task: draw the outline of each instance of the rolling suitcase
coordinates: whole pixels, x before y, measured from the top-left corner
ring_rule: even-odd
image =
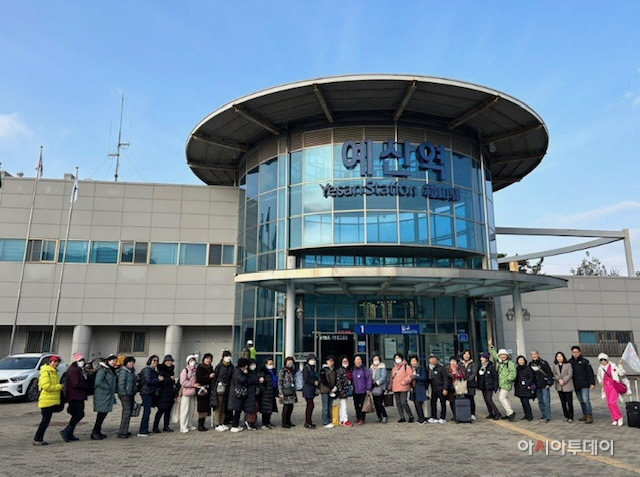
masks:
[[[336,405],[332,406],[332,423],[335,427],[339,426],[339,407],[336,402]]]
[[[454,406],[455,414],[454,418],[456,423],[469,423],[473,422],[471,418],[471,403],[469,398],[463,397],[459,397],[454,400]]]
[[[627,421],[628,427],[633,427],[640,428],[640,397],[638,394],[638,384],[636,379],[635,381],[636,401],[626,402]]]

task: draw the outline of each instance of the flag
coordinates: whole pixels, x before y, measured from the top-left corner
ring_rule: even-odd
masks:
[[[629,342],[626,347],[624,352],[622,355],[621,359],[625,361],[635,372],[640,372],[640,359],[636,351],[631,342]]]
[[[42,152],[42,148],[41,146],[38,162],[35,169],[36,171],[36,180],[38,180],[41,178],[43,171]]]
[[[75,179],[75,180],[73,185],[71,197],[71,203],[75,203],[78,197],[78,193],[79,189],[78,184],[78,180],[77,173]]]

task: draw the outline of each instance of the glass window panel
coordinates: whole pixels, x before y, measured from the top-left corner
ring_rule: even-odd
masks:
[[[290,189],[290,198],[289,205],[290,215],[293,216],[298,215],[302,213],[302,190],[301,186],[295,186]]]
[[[332,160],[332,146],[311,147],[304,151],[304,163],[303,178],[304,182],[321,181],[328,181],[332,180],[333,161]]]
[[[457,247],[460,248],[475,250],[475,223],[470,221],[456,219],[456,233]]]
[[[42,261],[55,261],[55,253],[56,249],[57,241],[53,240],[43,240],[42,257]]]
[[[336,256],[335,259],[335,265],[338,266],[353,266],[356,264],[355,261],[355,257],[351,256]]]
[[[482,173],[480,164],[477,160],[472,160],[472,179],[473,187],[476,192],[482,192]]]
[[[321,295],[316,298],[316,317],[335,317],[335,299],[334,295]]]
[[[386,213],[368,212],[366,220],[367,224],[366,230],[368,243],[397,243],[397,232],[396,213]]]
[[[453,203],[450,201],[446,201],[434,199],[429,199],[428,204],[429,202],[429,211],[434,213],[445,214],[449,214],[449,215],[453,214]]]
[[[359,212],[357,213],[336,213],[334,219],[334,240],[336,244],[353,243],[364,243],[364,220],[363,213]]]
[[[426,198],[422,196],[422,185],[425,184],[415,181],[403,182],[403,184],[411,187],[415,187],[415,197],[406,196],[402,196],[398,198],[400,210],[404,210],[427,211],[427,202]]]
[[[381,156],[383,150],[386,146],[386,143],[378,142],[373,142],[373,164],[374,168],[373,173],[373,177],[377,177],[379,178],[384,177],[383,173],[384,161],[380,159],[380,154]]]
[[[133,348],[132,353],[141,353],[145,352],[146,348],[146,332],[133,332]]]
[[[41,260],[42,244],[42,240],[36,239],[30,239],[27,246],[26,261],[31,262],[40,262]]]
[[[25,256],[25,248],[26,240],[22,239],[0,239],[0,261],[11,261],[22,262]]]
[[[302,221],[301,217],[300,217],[290,219],[289,224],[289,246],[292,248],[296,248],[301,247],[302,243]]]
[[[451,217],[436,215],[430,215],[431,235],[431,241],[433,246],[434,245],[453,246],[453,220]]]
[[[454,334],[455,332],[455,323],[450,321],[446,322],[442,322],[438,321],[437,326],[438,333],[449,334]]]
[[[304,184],[304,213],[326,212],[331,210],[331,205],[332,201],[330,197],[325,198],[322,189],[319,184],[316,183],[312,184]]]
[[[285,155],[280,155],[278,158],[278,187],[285,187],[287,184],[287,161]]]
[[[259,169],[259,183],[260,181],[259,189],[261,193],[277,189],[278,161],[277,157],[267,161],[260,164]]]
[[[594,331],[578,331],[579,337],[579,342],[583,344],[596,344],[597,342],[596,332]]]
[[[427,217],[427,213],[418,213],[402,212],[399,214],[400,228],[400,243],[417,243],[428,244],[429,240],[428,234]]]
[[[334,179],[355,179],[360,178],[360,169],[359,165],[358,165],[352,169],[347,169],[344,165],[342,159],[342,144],[337,144],[333,146],[333,175]]]
[[[252,318],[254,317],[255,309],[255,296],[256,288],[252,286],[244,286],[244,289],[242,293],[242,311],[241,316],[243,319]]]
[[[150,257],[149,264],[167,264],[174,265],[177,263],[178,243],[155,243],[151,243]]]
[[[453,320],[454,316],[453,311],[453,297],[436,297],[435,302],[436,316],[439,322],[444,321]]]
[[[364,207],[364,197],[361,195],[354,196],[347,196],[337,197],[333,198],[333,204],[334,210],[362,210]],[[360,179],[353,181],[339,181],[334,183],[335,187],[346,186],[350,186],[363,185],[363,181]]]
[[[316,330],[322,332],[334,332],[336,331],[335,326],[335,320],[333,319],[317,319],[316,326]]]
[[[267,320],[256,320],[256,336],[255,345],[256,351],[261,352],[272,352],[274,344],[274,319],[269,319]]]
[[[454,297],[455,304],[454,302],[455,308],[455,315],[458,325],[458,327],[466,329],[467,328],[466,324],[467,318],[467,302],[466,298],[462,297]]]
[[[262,223],[278,219],[277,218],[277,213],[276,209],[277,203],[277,199],[276,192],[274,191],[263,194],[259,197],[259,223]]]
[[[471,190],[465,189],[460,189],[460,200],[454,203],[455,215],[459,218],[463,218],[473,220],[474,218],[474,204],[473,202],[475,194]]]
[[[448,258],[436,258],[434,262],[434,266],[437,268],[450,268],[451,266],[451,260]]]
[[[134,242],[124,241],[121,244],[121,254],[120,263],[133,263],[134,253]]]
[[[258,167],[255,168],[248,172],[246,176],[246,194],[248,198],[253,198],[258,194],[259,190],[259,174]]]
[[[134,263],[147,263],[148,249],[148,242],[135,242],[135,248]]]
[[[233,245],[223,245],[222,248],[223,253],[222,256],[222,264],[227,265],[233,265],[235,262],[235,246]]]
[[[355,317],[355,313],[354,302],[353,298],[343,295],[336,295],[336,316],[341,320]]]
[[[435,320],[434,302],[434,298],[422,297],[417,297],[418,302],[417,305],[417,311],[419,319],[422,320],[432,321]]]
[[[209,244],[209,265],[220,265],[222,262],[222,245],[218,244]]]
[[[453,259],[452,260],[452,267],[455,268],[466,268],[465,261],[463,258],[455,258]]]
[[[286,217],[286,188],[281,188],[283,189],[279,189],[277,193],[278,197],[278,218],[282,219]]]
[[[258,298],[257,299],[257,306],[256,317],[274,317],[275,292],[272,291],[265,288],[258,288],[257,291]]]
[[[275,251],[276,247],[276,228],[277,230],[276,222],[269,222],[260,226],[258,231],[259,235],[259,246],[258,253],[268,252],[271,251]]]
[[[454,153],[453,156],[454,184],[457,186],[461,186],[471,188],[472,186],[471,163],[471,158],[464,155]]]
[[[89,259],[89,263],[117,263],[118,253],[118,242],[114,241],[93,241],[91,244],[91,249]]]
[[[332,231],[331,214],[317,214],[304,217],[304,246],[329,245],[332,243]]]
[[[393,210],[397,208],[396,196],[392,195],[382,196],[371,195],[366,197],[366,206],[368,210],[374,209]],[[387,181],[373,181],[374,186],[377,185],[388,185],[394,182]]]
[[[87,263],[89,243],[86,241],[71,241],[70,239],[65,259],[65,263]],[[58,256],[58,262],[62,262],[62,258],[64,253],[65,245],[65,241],[61,239],[60,244],[60,248]]]
[[[303,164],[302,159],[302,151],[297,151],[290,154],[290,159],[291,181],[291,185],[298,184],[302,182],[302,168]]]
[[[206,265],[206,251],[207,245],[205,244],[181,243],[180,246],[179,265]]]
[[[248,199],[246,203],[246,223],[245,228],[255,227],[258,223],[258,200],[254,198],[255,199]]]

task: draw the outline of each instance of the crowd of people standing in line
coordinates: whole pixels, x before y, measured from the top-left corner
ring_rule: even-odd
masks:
[[[329,428],[339,425],[352,428],[347,399],[353,398],[356,425],[364,425],[368,413],[375,414],[379,423],[389,422],[384,400],[392,393],[401,423],[408,422],[445,424],[447,417],[447,401],[455,420],[455,399],[464,398],[470,400],[471,420],[476,420],[475,393],[481,393],[488,412],[486,418],[515,420],[516,414],[508,399],[511,390],[520,399],[523,411],[522,420],[533,421],[530,400],[537,399],[542,421],[551,421],[550,388],[555,385],[566,422],[574,422],[573,392],[577,397],[584,414],[579,420],[589,424],[593,422],[589,391],[595,387],[595,378],[602,384],[602,396],[607,402],[613,425],[623,425],[616,386],[624,374],[623,367],[610,362],[606,353],[599,354],[599,366],[595,377],[590,362],[582,356],[578,346],[572,347],[570,360],[561,352],[556,353],[552,366],[531,349],[530,361],[519,355],[514,363],[506,349],[497,350],[489,339],[489,352],[481,352],[479,364],[475,362],[467,349],[458,357],[451,357],[447,366],[443,366],[435,355],[429,355],[427,366],[420,365],[419,356],[411,356],[407,362],[402,353],[395,353],[393,366],[388,370],[379,355],[373,355],[370,366],[366,366],[361,356],[341,356],[338,367],[334,356],[328,355],[320,367],[316,355],[309,355],[298,378],[293,357],[285,357],[283,369],[276,371],[273,359],[267,358],[258,370],[251,341],[234,367],[231,351],[225,350],[219,362],[213,367],[213,354],[206,353],[199,364],[195,355],[186,356],[186,365],[177,375],[172,355],[165,355],[161,363],[157,355],[150,356],[141,372],[135,373],[135,357],[126,357],[117,370],[118,358],[112,354],[101,362],[93,377],[86,372],[84,355],[76,352],[62,380],[58,377],[57,368],[61,358],[54,356],[40,369],[38,405],[41,409],[42,419],[34,438],[33,445],[46,445],[44,435],[53,414],[62,411],[66,402],[70,421],[59,433],[65,442],[78,441],[74,429],[84,417],[85,400],[93,393],[93,408],[96,416],[90,439],[101,440],[108,436],[102,432],[103,422],[119,397],[122,409],[118,438],[130,437],[130,419],[142,409],[142,417],[137,435],[143,437],[171,431],[171,412],[179,396],[179,432],[207,431],[206,419],[213,411],[214,429],[219,432],[265,429],[273,429],[272,416],[282,405],[281,426],[286,429],[296,427],[291,418],[300,391],[305,403],[305,429],[317,428],[313,420],[315,396],[320,395],[322,427]],[[430,418],[425,417],[424,403],[430,400]],[[157,408],[150,431],[152,407]],[[141,397],[141,405],[133,399],[138,392]],[[493,401],[496,394],[502,410]],[[257,420],[258,412],[262,415],[260,427]],[[417,420],[408,402],[413,403]]]

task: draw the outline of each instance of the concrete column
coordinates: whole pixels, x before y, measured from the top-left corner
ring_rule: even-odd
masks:
[[[294,355],[295,351],[295,331],[296,309],[296,303],[295,284],[293,280],[287,282],[285,309],[284,340],[285,357]],[[287,256],[287,269],[295,269],[295,257],[291,256]]]
[[[514,318],[516,341],[516,356],[521,355],[526,356],[526,348],[524,334],[524,322],[522,310],[521,294],[520,293],[519,284],[516,283],[513,290],[513,298]]]
[[[92,333],[92,327],[85,325],[76,325],[73,329],[71,349],[71,354],[78,352],[83,354],[87,362],[91,362],[92,358],[90,354],[90,348]],[[65,361],[69,362],[71,361],[71,357],[66,357]]]
[[[170,325],[166,327],[165,338],[165,349],[164,351],[165,355],[170,354],[174,358],[175,362],[181,366],[183,363],[183,358],[180,353],[181,351],[181,347],[183,331],[182,326],[178,325]],[[160,357],[161,360],[164,357]]]

